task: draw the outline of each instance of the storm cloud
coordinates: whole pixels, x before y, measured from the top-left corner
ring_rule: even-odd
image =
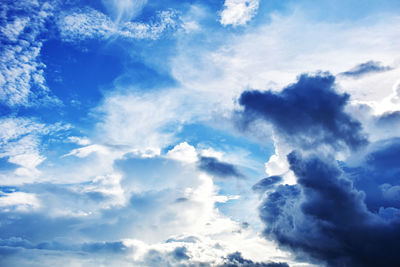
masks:
[[[280,92],[265,91],[263,92],[256,90],[250,91],[246,91],[240,96],[239,103],[245,108],[241,113],[242,118],[240,122],[241,127],[246,128],[251,123],[259,119],[264,120],[272,124],[277,131],[290,143],[305,149],[313,149],[317,146],[323,144],[332,146],[336,148],[346,146],[352,149],[356,149],[367,143],[367,138],[363,135],[361,124],[346,113],[344,109],[349,99],[349,94],[340,94],[335,91],[335,77],[328,73],[320,73],[315,75],[302,74],[296,83],[289,85]]]
[[[263,179],[252,187],[256,191],[267,192],[259,208],[260,217],[265,225],[264,234],[266,238],[276,240],[280,246],[294,252],[297,257],[314,263],[332,266],[400,266],[399,243],[400,229],[400,140],[396,138],[369,143],[362,130],[361,124],[346,113],[345,107],[351,97],[346,94],[340,94],[335,91],[335,77],[327,73],[312,75],[302,74],[296,82],[277,93],[269,91],[246,91],[241,96],[239,102],[243,107],[241,122],[244,127],[257,120],[267,121],[295,150],[287,155],[287,161],[297,180],[295,185],[281,184],[280,176],[274,176]],[[335,150],[347,148],[350,153],[364,149],[355,162],[339,161],[335,157]],[[397,119],[397,112],[383,114],[377,121],[388,124]],[[317,146],[332,147],[331,153],[318,153]]]
[[[400,264],[399,245],[398,241],[400,237],[400,210],[393,207],[380,209],[378,213],[370,212],[364,202],[365,193],[357,189],[344,173],[332,159],[323,159],[315,155],[304,158],[299,152],[293,152],[287,156],[291,167],[298,179],[298,185],[280,185],[275,192],[266,197],[260,208],[261,218],[266,225],[265,235],[278,241],[280,245],[294,251],[298,254],[326,263],[330,266],[396,266]]]

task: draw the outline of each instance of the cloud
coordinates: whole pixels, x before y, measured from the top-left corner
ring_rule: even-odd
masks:
[[[211,157],[207,157],[201,156],[199,160],[198,166],[200,170],[202,170],[212,175],[215,175],[222,178],[232,177],[241,178],[244,176],[240,173],[234,165],[228,163],[222,162],[220,162],[217,158]]]
[[[38,176],[40,172],[37,168],[46,158],[45,156],[41,154],[40,147],[42,137],[48,135],[50,136],[60,132],[69,128],[69,126],[58,123],[51,125],[47,125],[38,122],[34,119],[20,117],[16,118],[12,117],[4,117],[0,119],[0,158],[5,158],[8,163],[15,164],[16,168],[12,170],[13,174],[19,176],[22,180],[26,178],[31,179]],[[3,180],[4,183],[10,182],[14,184],[18,183],[18,179],[9,177]]]
[[[146,4],[148,0],[113,0],[109,1],[105,0],[102,0],[103,5],[104,5],[111,15],[116,23],[118,24],[122,22],[126,22],[131,20],[140,13],[143,8]]]
[[[183,142],[177,145],[172,149],[167,152],[166,156],[171,158],[177,160],[185,162],[192,163],[196,162],[198,159],[198,154],[195,148],[187,143],[188,142]]]
[[[347,71],[338,74],[340,75],[348,77],[356,78],[360,78],[361,77],[369,74],[383,72],[388,71],[393,69],[392,67],[388,66],[383,66],[380,62],[374,61],[367,61],[369,62],[362,63]]]
[[[252,262],[254,261],[243,258],[240,252],[236,252],[228,255],[227,254],[226,261],[224,264],[217,266],[220,267],[288,267],[290,266],[286,263],[273,263],[275,262],[268,263]]]
[[[400,123],[400,111],[394,111],[392,112],[386,112],[376,118],[376,123],[378,127],[382,127],[395,125]]]
[[[250,123],[259,119],[264,120],[272,124],[278,133],[283,136],[288,143],[307,149],[314,149],[318,146],[323,145],[329,145],[335,148],[342,147],[346,145],[352,149],[356,149],[366,144],[367,140],[361,131],[362,129],[361,124],[344,111],[344,109],[349,99],[349,94],[340,94],[336,92],[334,83],[335,77],[327,73],[320,73],[313,76],[304,74],[299,77],[297,82],[286,87],[279,93],[268,91],[263,92],[259,91],[245,91],[240,95],[239,103],[243,106],[244,110],[240,113],[243,119],[239,122],[239,126],[246,129]]]
[[[45,29],[45,24],[53,14],[53,9],[52,5],[46,2],[29,1],[5,2],[0,3],[2,12],[0,18],[0,39],[1,43],[0,50],[0,102],[5,105],[12,107],[25,106],[34,106],[40,104],[61,104],[60,100],[51,95],[45,80],[44,71],[46,67],[40,60],[40,52],[44,39],[41,34]]]
[[[398,178],[400,174],[399,160],[400,156],[400,140],[398,137],[375,142],[373,145],[360,162],[353,164],[344,162],[342,166],[353,182],[356,188],[365,192],[365,202],[369,210],[373,212],[378,212],[382,208],[393,208],[400,209],[400,197],[398,189],[400,185]]]
[[[79,145],[85,146],[90,144],[91,142],[88,138],[84,137],[73,136],[69,136],[68,139],[69,141],[73,143],[77,143]]]
[[[224,8],[221,13],[220,23],[225,26],[228,25],[236,26],[245,24],[249,21],[256,15],[259,5],[259,0],[225,0],[224,4]]]
[[[400,236],[400,223],[399,210],[395,208],[383,208],[377,213],[370,212],[364,202],[365,196],[368,192],[359,191],[331,158],[324,158],[314,155],[305,158],[297,152],[293,152],[287,156],[291,167],[298,179],[298,185],[282,185],[273,193],[266,198],[260,207],[260,214],[262,219],[266,224],[265,235],[274,238],[283,246],[290,249],[299,254],[304,253],[312,258],[325,262],[330,266],[372,266],[381,265],[390,266],[399,264],[400,258],[397,252],[399,248],[397,240]]]
[[[263,193],[268,190],[274,188],[275,185],[283,181],[282,177],[278,176],[269,176],[271,177],[264,178],[262,179],[254,185],[253,185],[252,189],[257,192],[262,193]]]
[[[3,212],[17,211],[22,212],[26,212],[34,210],[39,208],[40,207],[40,203],[35,194],[30,194],[23,192],[4,192],[0,191],[0,210]]]
[[[177,249],[176,247],[172,253],[173,257],[177,260],[179,261],[184,260],[186,260],[190,258],[187,254],[187,250],[186,247],[177,247]]]
[[[172,10],[166,10],[158,12],[154,20],[148,23],[129,21],[119,24],[111,20],[111,18],[102,12],[88,8],[71,12],[65,12],[58,21],[58,25],[63,41],[70,42],[76,42],[90,39],[105,40],[111,37],[116,37],[128,39],[149,39],[154,40],[160,38],[164,32],[170,29],[174,29],[177,25],[177,13]]]
[[[287,163],[296,180],[294,184],[278,184],[282,179],[278,176],[272,180],[265,178],[254,186],[256,190],[267,191],[259,208],[260,216],[265,225],[264,235],[275,240],[283,247],[294,252],[298,257],[319,264],[326,264],[330,266],[356,266],[399,265],[400,259],[396,252],[399,248],[396,242],[400,235],[400,205],[399,191],[400,185],[397,178],[400,173],[398,166],[399,151],[399,139],[394,138],[367,143],[365,138],[361,133],[361,124],[344,111],[349,95],[336,93],[333,86],[334,77],[330,75],[304,76],[299,77],[298,82],[285,88],[280,93],[252,91],[243,93],[239,101],[244,107],[243,113],[245,124],[258,119],[266,120],[272,124],[278,136],[283,138],[285,145],[275,158],[271,157],[270,161],[283,161],[278,156],[289,151],[287,146],[297,149],[287,155]],[[364,114],[374,123],[386,127],[397,120],[397,112],[392,112],[378,116],[368,113]],[[345,145],[349,147],[349,156],[338,161],[336,151],[318,154],[315,146],[326,146],[341,147]],[[314,147],[303,141],[304,137],[312,140]],[[275,141],[281,148],[282,139],[278,138],[279,142]]]
[[[82,250],[88,252],[95,253],[110,254],[126,253],[128,248],[120,241],[116,242],[107,242],[91,243],[87,243],[82,245]]]

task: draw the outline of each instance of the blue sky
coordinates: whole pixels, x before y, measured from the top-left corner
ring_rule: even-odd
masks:
[[[399,266],[400,210],[400,56],[400,2],[395,0],[369,1],[249,0],[193,1],[101,0],[90,1],[28,0],[0,2],[0,266],[298,266]]]

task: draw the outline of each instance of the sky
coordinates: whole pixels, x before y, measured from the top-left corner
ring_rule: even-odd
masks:
[[[136,0],[1,0],[0,9],[0,266],[130,266],[227,267],[400,266],[400,95],[400,2],[396,0],[320,0],[172,0],[158,1]]]

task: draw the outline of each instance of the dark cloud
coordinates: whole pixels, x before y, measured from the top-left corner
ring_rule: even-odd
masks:
[[[365,198],[365,202],[369,210],[373,212],[378,212],[382,208],[393,208],[400,209],[400,137],[387,140],[381,141],[374,144],[375,146],[370,153],[365,156],[365,160],[358,166],[349,167],[343,162],[343,168],[353,182],[356,188],[366,193]]]
[[[269,176],[271,177],[264,178],[262,179],[254,185],[253,185],[252,189],[257,192],[262,193],[263,193],[267,190],[273,188],[274,186],[275,185],[283,180],[281,176]]]
[[[380,62],[374,61],[367,61],[369,62],[362,63],[347,71],[340,73],[339,75],[355,78],[358,78],[365,75],[373,73],[376,73],[388,71],[393,69],[392,67],[388,66],[383,66]]]
[[[288,267],[290,266],[286,263],[276,263],[272,262],[268,263],[252,262],[254,261],[243,258],[240,252],[234,252],[236,253],[229,254],[225,259],[225,263],[219,266],[220,267]]]
[[[314,149],[320,144],[328,145],[338,148],[346,145],[355,150],[368,142],[362,132],[361,124],[345,112],[344,108],[349,99],[349,95],[345,94],[340,94],[335,91],[335,77],[327,73],[320,73],[314,76],[304,74],[299,77],[297,82],[285,88],[280,92],[267,91],[263,92],[255,90],[243,92],[238,102],[245,108],[240,114],[239,126],[246,129],[249,124],[260,119],[264,120],[272,124],[277,131],[289,142],[304,149]]]
[[[275,239],[281,246],[295,251],[299,255],[324,262],[331,266],[400,266],[400,245],[398,241],[400,237],[400,211],[393,207],[380,209],[379,213],[371,212],[364,203],[366,193],[357,189],[342,170],[333,158],[322,158],[316,155],[305,158],[297,152],[293,152],[287,156],[290,166],[299,181],[297,185],[281,185],[272,193],[267,196],[260,207],[261,218],[267,227],[264,232],[267,237]],[[368,162],[379,166],[381,159],[387,156],[383,151],[374,153],[375,158],[370,158]],[[390,163],[381,165],[389,168]]]
[[[198,165],[199,169],[213,175],[224,178],[231,177],[241,178],[244,177],[237,169],[234,165],[224,162],[222,162],[217,159],[213,157],[206,157],[202,156],[199,160]]]

